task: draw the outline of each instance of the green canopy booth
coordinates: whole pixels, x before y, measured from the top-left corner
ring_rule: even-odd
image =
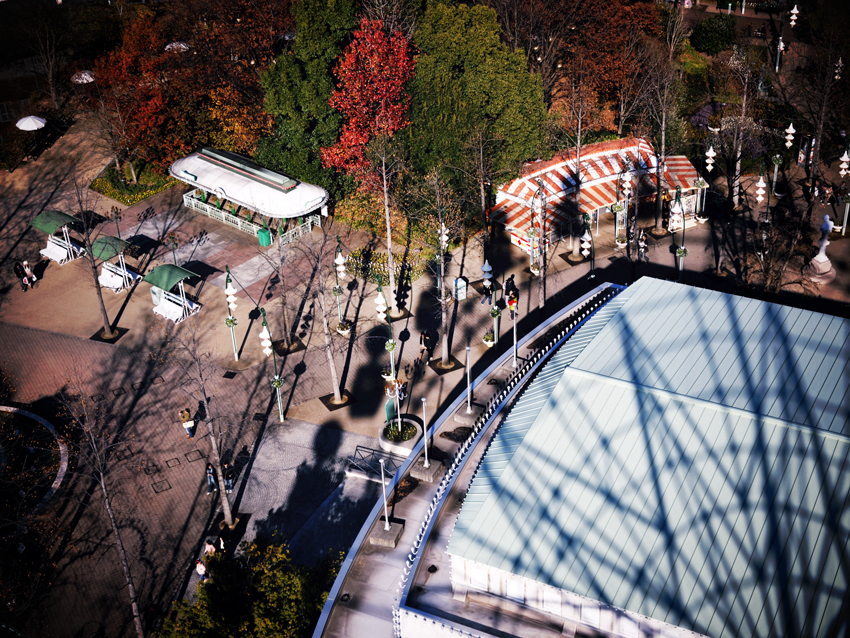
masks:
[[[69,226],[81,222],[78,218],[59,211],[48,210],[40,213],[30,222],[31,226],[49,235],[47,245],[44,249],[40,250],[40,254],[49,259],[57,262],[60,266],[80,258],[86,254],[85,248],[69,237]],[[61,230],[61,236],[54,235]]]
[[[141,278],[139,274],[127,267],[124,258],[124,253],[129,244],[120,238],[109,236],[101,236],[92,243],[92,252],[95,258],[103,262],[101,272],[98,279],[101,286],[112,290],[118,293],[130,287],[136,281]],[[118,256],[118,264],[108,261]]]
[[[174,322],[175,324],[200,311],[201,305],[188,299],[185,292],[183,280],[199,276],[188,270],[172,264],[165,264],[157,267],[145,276],[143,280],[152,285],[151,294],[154,305],[154,313]],[[177,294],[171,291],[177,286]]]

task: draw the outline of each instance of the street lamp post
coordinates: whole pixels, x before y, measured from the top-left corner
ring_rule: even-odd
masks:
[[[387,320],[390,336],[385,345],[385,350],[390,354],[392,379],[395,380],[396,376],[394,358],[394,352],[396,344],[393,338],[393,334],[391,320],[387,312],[387,303],[382,291],[381,279],[379,279],[377,291],[377,295],[375,299],[376,311],[379,321]]]
[[[424,468],[429,468],[430,464],[428,456],[428,446],[429,442],[427,421],[426,414],[426,398],[422,396],[422,415],[423,423],[424,445]]]
[[[237,290],[233,287],[229,269],[226,278],[226,286],[225,291],[228,308],[228,314],[225,320],[226,327],[229,327],[231,333],[234,356],[234,362],[239,360],[237,344],[235,336],[235,328],[237,324],[237,320],[233,313],[237,307],[237,298],[236,296]]]
[[[841,169],[839,173],[842,178],[848,174],[848,167],[850,167],[850,156],[846,148],[844,153],[839,160],[842,163],[839,165]],[[846,200],[845,205],[845,211],[842,225],[841,234],[844,237],[848,220],[848,212],[850,212],[850,198],[846,194],[842,197]]]
[[[513,333],[513,356],[512,367],[517,368],[517,337],[516,320],[518,312],[518,307],[517,296],[514,295],[508,298],[508,303],[512,318],[513,325],[512,329]]]
[[[764,180],[764,176],[762,173],[758,182],[756,185],[756,200],[759,205],[766,199],[762,196],[766,194],[766,184]],[[770,221],[768,220],[769,214],[769,191],[768,193],[767,202],[765,212],[765,221]]]
[[[471,346],[466,346],[467,390],[467,403],[466,414],[472,414],[472,408],[471,403],[472,399],[471,376]]]
[[[386,531],[390,531],[390,522],[388,513],[386,493],[386,487],[384,467],[385,461],[382,457],[379,461],[381,469],[382,496],[383,500],[384,518],[385,518],[384,529]]]
[[[271,354],[273,358],[274,374],[271,383],[272,387],[275,389],[278,406],[280,423],[284,423],[284,416],[281,393],[282,379],[279,375],[276,360],[276,355],[274,351],[271,334],[268,327],[265,310],[264,308],[259,308],[262,315],[262,330],[260,334],[261,344],[263,347],[263,352],[267,357]]]
[[[680,246],[676,251],[678,260],[679,280],[683,270],[684,259],[687,255],[687,250],[685,247],[685,222],[684,209],[681,202],[681,186],[676,186],[676,197],[674,202],[670,208],[670,225],[681,223],[681,242]]]
[[[582,254],[586,257],[590,256],[591,270],[588,278],[591,279],[595,278],[595,247],[592,234],[590,231],[591,225],[589,214],[585,214],[585,230],[581,238],[581,242]]]
[[[346,274],[345,259],[342,255],[342,251],[340,243],[340,238],[338,235],[337,238],[336,256],[334,260],[335,268],[335,280],[336,284],[333,290],[333,294],[336,298],[338,309],[338,320],[340,324],[342,323],[341,302],[342,290],[339,283],[341,278],[344,279]]]

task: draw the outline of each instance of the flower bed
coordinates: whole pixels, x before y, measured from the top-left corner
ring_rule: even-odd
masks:
[[[355,277],[377,283],[379,278],[384,285],[389,283],[388,253],[371,251],[363,248],[357,248],[346,258],[346,267]],[[397,285],[408,284],[419,279],[424,273],[428,260],[417,254],[409,257],[406,261],[395,255],[393,260],[394,270]]]
[[[124,204],[130,206],[167,189],[179,182],[171,178],[159,175],[150,170],[142,169],[138,172],[138,183],[134,184],[125,178],[123,180],[113,162],[89,185],[92,190]]]

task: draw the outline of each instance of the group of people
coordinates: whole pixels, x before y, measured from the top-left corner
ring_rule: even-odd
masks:
[[[35,288],[38,282],[38,278],[34,273],[29,264],[25,259],[23,262],[18,261],[14,263],[13,269],[16,277],[19,281],[23,291],[26,292],[31,287]]]
[[[223,463],[223,473],[225,484],[225,490],[227,494],[231,493],[233,489],[236,476],[235,471],[230,463]],[[213,492],[218,490],[218,485],[215,472],[215,469],[211,463],[207,463],[206,469],[207,491],[207,495],[209,495]]]
[[[839,206],[843,204],[845,199],[848,195],[848,188],[845,181],[842,181],[840,185],[834,189],[832,185],[828,182],[822,184],[818,179],[813,182],[811,193],[812,197],[812,201],[819,201],[821,206],[826,206],[834,202]]]

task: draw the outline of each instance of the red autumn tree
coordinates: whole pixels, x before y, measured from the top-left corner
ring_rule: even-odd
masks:
[[[358,179],[365,188],[372,189],[378,185],[370,176],[371,163],[366,157],[366,146],[372,139],[382,136],[389,137],[409,123],[406,116],[411,97],[405,92],[405,85],[413,76],[415,64],[408,41],[399,30],[388,36],[384,31],[382,21],[362,19],[359,29],[354,32],[352,41],[344,52],[335,74],[340,83],[328,102],[345,116],[340,142],[331,147],[322,149],[323,165],[348,173]]]
[[[339,84],[329,100],[330,105],[340,111],[345,119],[340,140],[336,145],[322,149],[322,162],[327,167],[348,173],[358,180],[362,191],[382,190],[386,223],[391,314],[398,315],[397,294],[391,236],[390,197],[392,176],[397,171],[398,163],[393,154],[390,140],[395,132],[408,125],[407,114],[411,97],[405,92],[405,84],[413,77],[415,64],[409,42],[399,30],[388,36],[381,21],[363,18],[335,71]],[[367,156],[367,147],[371,144],[371,158]]]

